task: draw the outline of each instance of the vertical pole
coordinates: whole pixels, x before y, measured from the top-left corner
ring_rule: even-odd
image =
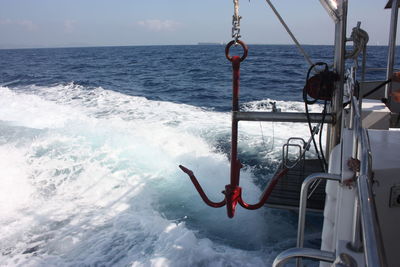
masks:
[[[393,0],[392,3],[390,27],[388,49],[389,47],[388,55],[387,72],[386,76],[386,80],[388,80],[392,76],[394,69],[394,64],[396,45],[396,34],[397,30],[398,12],[398,6],[400,1],[398,0]],[[391,83],[387,83],[385,90],[385,98],[388,99],[388,102],[390,106],[391,92],[392,88]]]
[[[362,240],[361,235],[361,223],[359,199],[357,197],[356,200],[354,204],[353,223],[352,234],[352,240],[349,246],[350,249],[356,252],[361,252],[363,248]]]
[[[307,202],[308,190],[311,184],[316,181],[320,179],[324,179],[328,180],[339,181],[341,180],[341,176],[339,175],[327,173],[315,173],[308,176],[303,182],[301,187],[299,207],[298,227],[297,236],[297,248],[303,248],[304,242],[304,235],[305,223],[307,207]],[[302,267],[302,262],[301,258],[297,258],[296,263],[296,267]]]
[[[358,252],[362,252],[363,246],[361,235],[361,216],[360,211],[361,213],[360,204],[357,196],[354,205],[353,219],[352,234],[352,239],[349,245],[351,250]],[[361,159],[362,155],[362,148],[360,142],[356,136],[356,140],[353,140],[353,153],[352,155],[354,159]],[[356,124],[353,128],[353,135],[358,136],[360,128],[361,130],[362,124],[361,118],[357,116],[356,120]],[[360,172],[358,170],[356,174],[359,178]],[[352,106],[356,106],[356,104],[352,104]]]
[[[366,44],[364,44],[363,48],[362,67],[361,80],[361,84],[359,85],[358,100],[359,109],[361,112],[362,108],[363,94],[362,89],[365,84],[366,63]]]
[[[332,101],[332,111],[336,116],[335,124],[330,127],[330,133],[327,141],[329,141],[329,149],[327,154],[329,155],[335,145],[337,145],[340,141],[341,127],[342,121],[343,99],[344,78],[345,62],[345,48],[346,36],[347,16],[347,12],[348,0],[338,1],[339,20],[335,24],[335,55],[334,68],[338,74],[340,78],[336,83],[335,90]]]

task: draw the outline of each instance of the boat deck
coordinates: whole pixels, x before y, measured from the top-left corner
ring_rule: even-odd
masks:
[[[302,161],[293,168],[283,177],[279,180],[272,193],[266,203],[267,207],[298,210],[299,204],[301,185],[305,178],[312,173],[323,172],[318,159],[307,159]],[[322,212],[324,208],[325,200],[325,189],[326,181],[322,180],[312,195],[307,202],[307,210]]]

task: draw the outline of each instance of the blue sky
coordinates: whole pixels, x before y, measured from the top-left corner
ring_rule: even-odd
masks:
[[[195,44],[199,42],[226,42],[230,40],[231,24],[233,5],[232,0],[77,0],[0,0],[0,48],[80,46],[131,45],[188,44]],[[334,27],[332,22],[318,0],[272,0],[276,7],[301,43],[310,44],[332,44]],[[288,36],[264,0],[240,0],[240,13],[243,17],[241,31],[244,40],[248,43],[277,44],[292,43]],[[349,29],[356,25],[357,20],[362,21],[362,27],[369,32],[371,44],[386,45],[390,15],[390,10],[382,10],[387,0],[349,0]]]

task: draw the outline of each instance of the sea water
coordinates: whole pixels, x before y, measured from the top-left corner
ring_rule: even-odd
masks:
[[[238,207],[234,219],[228,219],[224,208],[214,209],[204,204],[186,175],[177,167],[180,163],[193,170],[209,197],[216,202],[223,199],[221,192],[229,180],[231,65],[225,58],[223,46],[144,46],[134,47],[75,48],[0,50],[0,82],[17,81],[0,89],[0,265],[17,266],[270,266],[275,256],[283,250],[296,245],[297,214],[289,211],[267,208],[251,211]],[[241,65],[241,109],[248,111],[271,111],[273,101],[283,111],[304,112],[301,94],[308,66],[293,46],[259,46],[250,46],[249,56]],[[240,183],[245,201],[255,203],[279,164],[282,144],[291,136],[309,138],[308,127],[303,124],[263,122],[240,122],[239,127],[239,157],[243,164]],[[317,248],[320,242],[321,215],[311,215],[307,222],[307,246]],[[332,63],[333,46],[305,46],[313,60]],[[372,46],[369,56],[371,66],[383,67],[385,63],[385,48]],[[321,105],[314,105],[310,111],[321,111]]]

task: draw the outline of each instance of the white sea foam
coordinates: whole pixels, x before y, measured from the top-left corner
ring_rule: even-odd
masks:
[[[194,170],[209,197],[216,201],[222,199],[221,191],[229,179],[229,163],[227,157],[215,147],[221,138],[226,141],[230,133],[230,114],[211,111],[187,105],[148,100],[144,98],[129,96],[100,88],[90,89],[72,84],[49,87],[29,86],[16,91],[0,86],[0,229],[0,262],[6,265],[30,266],[125,265],[141,266],[268,266],[287,238],[293,238],[294,227],[269,210],[246,211],[239,206],[234,220],[227,219],[224,210],[208,208],[200,199],[189,180],[177,167],[180,163]],[[273,135],[271,123],[263,123],[264,142],[260,137],[260,124],[240,123],[242,150],[250,150],[263,144],[279,146],[290,136],[307,134],[306,126],[295,127],[291,124],[275,123]],[[253,182],[254,178],[249,169],[241,173],[241,185],[247,202],[256,202],[261,191]],[[303,104],[294,102],[282,103],[277,104],[285,110],[300,110]],[[264,155],[271,160],[277,160],[280,151]],[[255,108],[260,103],[249,103]]]

